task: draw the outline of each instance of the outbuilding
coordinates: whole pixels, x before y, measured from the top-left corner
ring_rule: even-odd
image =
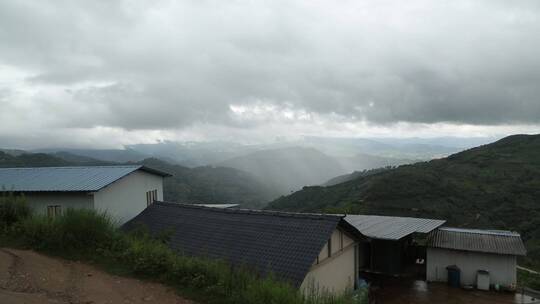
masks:
[[[362,235],[366,236],[366,240],[361,243],[359,247],[359,268],[360,272],[397,276],[416,274],[418,272],[423,275],[424,271],[424,264],[415,264],[425,260],[425,247],[415,241],[415,236],[420,235],[425,235],[444,224],[444,220],[420,218],[369,215],[347,215],[345,220],[359,231]]]
[[[171,175],[164,172],[140,165],[130,165],[126,166],[101,166],[79,167],[43,167],[21,168],[0,168],[0,192],[12,192],[24,195],[29,206],[38,214],[45,214],[51,217],[57,216],[67,209],[72,208],[78,209],[83,208],[107,212],[118,224],[122,224],[134,217],[154,201],[163,199],[163,178]]]
[[[459,270],[460,284],[476,286],[478,282],[489,282],[488,285],[498,285],[502,287],[513,289],[516,284],[516,275],[517,257],[526,255],[526,250],[519,234],[511,231],[446,228],[439,228],[428,235],[427,250],[427,281],[438,282],[448,282],[448,267]]]
[[[227,208],[220,208],[164,202],[155,202],[122,227],[127,230],[137,229],[143,225],[153,235],[159,235],[165,232],[170,233],[169,247],[186,255],[221,259],[236,265],[251,267],[254,272],[262,276],[270,274],[297,287],[306,294],[317,294],[323,292],[340,293],[355,287],[357,258],[357,243],[364,238],[358,231],[344,220],[342,215],[309,214]]]

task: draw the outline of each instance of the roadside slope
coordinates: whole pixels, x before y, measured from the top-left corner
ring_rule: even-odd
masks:
[[[58,259],[45,256],[32,251],[0,248],[0,303],[22,304],[55,303],[130,303],[134,304],[143,303],[189,304],[194,302],[178,297],[172,289],[159,284],[111,275],[86,264]]]

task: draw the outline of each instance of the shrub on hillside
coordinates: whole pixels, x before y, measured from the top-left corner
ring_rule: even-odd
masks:
[[[55,218],[51,218],[41,215],[32,216],[23,220],[19,225],[20,236],[33,248],[66,254],[91,254],[98,249],[111,247],[115,241],[119,236],[115,228],[113,223],[108,216],[89,209],[68,209],[64,214]]]
[[[0,229],[6,229],[10,227],[16,223],[30,216],[31,211],[25,200],[24,196],[20,195],[16,195],[12,192],[6,194],[2,193],[0,196]]]

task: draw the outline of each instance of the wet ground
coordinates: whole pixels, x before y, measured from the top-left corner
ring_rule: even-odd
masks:
[[[427,283],[424,281],[390,279],[380,283],[380,288],[374,288],[373,295],[376,304],[407,304],[411,303],[420,304],[436,303],[443,304],[532,304],[540,304],[540,300],[516,293],[490,291],[468,290],[457,288],[453,288],[443,283]]]

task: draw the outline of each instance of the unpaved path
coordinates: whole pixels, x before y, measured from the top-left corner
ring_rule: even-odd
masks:
[[[193,302],[183,299],[175,294],[174,290],[159,284],[111,275],[85,264],[57,259],[38,254],[32,251],[0,248],[0,303],[21,304],[41,304],[45,303],[70,304],[134,304],[138,303],[193,304]]]

